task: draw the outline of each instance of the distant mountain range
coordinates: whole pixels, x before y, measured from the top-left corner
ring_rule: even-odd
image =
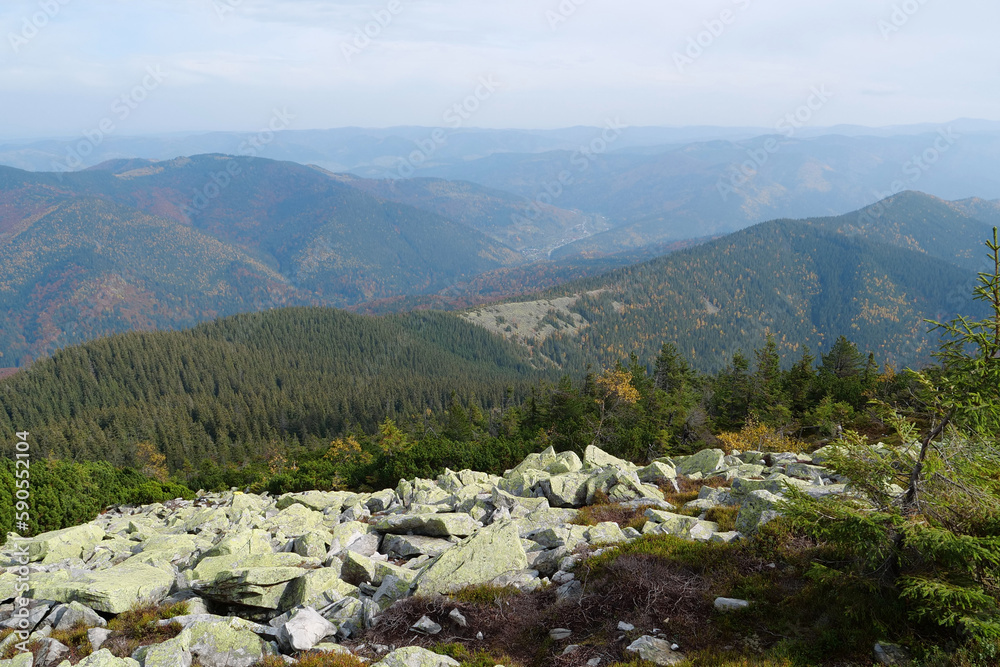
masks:
[[[1000,201],[965,197],[951,203],[908,191],[858,213],[793,222],[788,217],[835,213],[882,181],[894,190],[893,176],[907,171],[907,157],[937,143],[941,150],[918,182],[960,193],[999,191],[989,157],[1000,154],[1000,134],[983,133],[970,140],[944,133],[926,134],[707,142],[663,150],[638,147],[590,155],[579,174],[560,183],[557,170],[575,162],[578,152],[502,153],[435,170],[468,181],[424,177],[401,180],[372,179],[289,162],[213,154],[167,160],[119,159],[73,173],[36,173],[0,166],[0,366],[14,367],[67,345],[130,329],[177,328],[236,313],[299,305],[337,306],[372,313],[477,307],[490,300],[532,301],[536,292],[555,289],[561,294],[592,292],[578,307],[597,309],[575,341],[557,334],[531,344],[533,350],[562,365],[614,357],[639,339],[645,355],[669,333],[705,367],[716,367],[741,346],[758,344],[766,330],[786,332],[788,340],[822,348],[831,336],[854,331],[876,352],[905,362],[926,358],[927,344],[913,344],[921,318],[956,312],[959,301],[943,289],[976,268],[986,228],[1000,219]],[[740,191],[719,196],[718,176],[749,151],[762,150],[769,156]],[[546,142],[576,141],[591,128],[545,133],[482,133],[478,141],[535,137],[535,149]],[[763,215],[780,220],[735,234]],[[544,182],[548,198],[531,194]]]
[[[772,219],[846,214],[904,190],[919,190],[948,200],[1000,198],[1000,123],[965,119],[947,123],[874,128],[856,126],[756,128],[670,128],[626,127],[617,119],[608,119],[608,127],[579,127],[554,130],[506,130],[404,127],[381,129],[350,128],[280,132],[251,152],[258,156],[319,166],[343,181],[387,201],[411,205],[476,228],[530,259],[588,258],[613,255],[686,239],[716,236]],[[89,166],[112,159],[148,158],[162,160],[203,153],[246,154],[247,136],[236,132],[150,137],[112,137],[88,150],[82,162]],[[82,140],[49,140],[0,144],[0,163],[31,170],[66,170],[66,159]],[[472,192],[470,181],[487,189]]]
[[[1000,135],[987,133],[973,135],[943,128],[938,132],[890,137],[828,136],[810,139],[770,135],[742,141],[714,141],[670,147],[655,151],[611,150],[582,159],[580,152],[564,151],[528,155],[498,154],[483,159],[427,170],[433,176],[463,179],[605,218],[612,229],[558,249],[552,257],[593,256],[642,247],[647,244],[730,232],[770,219],[846,214],[903,190],[919,190],[947,199],[1000,198]],[[570,182],[559,182],[559,174],[568,175]]]
[[[435,293],[497,269],[525,264],[531,258],[496,239],[514,240],[519,232],[503,224],[501,205],[516,210],[519,198],[468,184],[417,183],[398,198],[427,203],[427,210],[375,196],[317,168],[269,160],[209,155],[167,161],[115,160],[85,171],[65,174],[35,173],[0,167],[0,309],[6,316],[0,331],[1,365],[13,366],[68,344],[118,331],[183,326],[229,314],[290,305],[350,305],[404,295]],[[583,217],[550,207],[530,235],[531,242],[554,243]],[[475,211],[499,210],[500,220]],[[460,221],[439,215],[436,210],[453,213]]]

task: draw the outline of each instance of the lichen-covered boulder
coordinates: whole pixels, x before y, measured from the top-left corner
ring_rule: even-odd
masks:
[[[140,667],[140,663],[131,658],[117,658],[107,649],[101,649],[77,663],[77,667]]]
[[[271,544],[269,534],[261,530],[244,530],[225,537],[206,552],[191,573],[191,580],[212,580],[219,573],[232,567],[240,561],[250,556],[255,556],[273,553],[273,548]]]
[[[330,533],[330,544],[327,556],[335,556],[349,550],[360,551],[351,548],[366,538],[374,536],[378,540],[378,534],[374,527],[357,521],[349,521],[335,526]]]
[[[381,552],[393,556],[405,558],[422,555],[428,555],[434,557],[440,555],[454,546],[454,542],[439,538],[416,535],[388,535],[384,538]]]
[[[278,609],[282,607],[282,600],[290,583],[307,573],[300,567],[249,567],[220,572],[210,584],[198,588],[205,596],[211,599],[228,603],[270,609]]]
[[[481,530],[474,536],[441,555],[417,580],[417,593],[423,595],[447,593],[467,586],[486,583],[506,573],[527,569],[527,558],[515,524],[507,522],[494,524]]]
[[[193,657],[190,650],[192,632],[188,629],[184,629],[178,636],[163,642],[139,648],[133,653],[132,658],[136,659],[144,667],[190,667]]]
[[[536,486],[542,482],[551,478],[551,474],[543,470],[539,470],[531,468],[526,470],[514,470],[505,475],[498,486],[501,490],[516,496],[527,497],[531,497]]]
[[[201,622],[190,625],[190,651],[204,667],[249,667],[263,658],[266,654],[264,642],[244,624],[235,622]]]
[[[87,553],[91,549],[105,537],[105,530],[91,523],[41,534],[29,540],[25,546],[28,553],[28,561],[33,562],[54,563],[65,559],[76,558],[83,558]]]
[[[725,468],[725,453],[719,449],[705,449],[693,455],[679,458],[676,467],[677,474],[687,476],[691,476],[698,473],[703,477],[707,477]]]
[[[0,660],[0,667],[33,667],[34,664],[33,659],[33,654],[29,653],[19,653],[14,658],[7,660]],[[64,664],[69,665],[68,660]]]
[[[636,469],[636,466],[629,462],[613,456],[593,445],[591,445],[586,448],[584,455],[584,464],[592,468],[599,468],[612,467],[624,471]]]
[[[313,557],[322,558],[327,555],[331,541],[331,536],[329,532],[323,531],[310,532],[296,538],[293,544],[293,551],[297,554],[304,557]]]
[[[121,614],[140,601],[157,602],[165,598],[174,582],[173,572],[142,564],[123,564],[104,570],[70,576],[68,572],[38,573],[32,576],[29,594],[34,599],[50,600],[67,603],[77,601],[97,611],[113,614]]]
[[[557,460],[557,455],[554,448],[550,447],[540,453],[530,453],[523,461],[508,472],[511,473],[523,473],[530,470],[543,471]]]
[[[275,506],[278,510],[284,510],[296,504],[302,504],[305,508],[319,512],[339,514],[344,507],[356,499],[356,494],[341,492],[326,492],[313,490],[300,493],[286,494],[279,497]]]
[[[555,459],[545,467],[545,471],[553,475],[558,475],[577,472],[582,470],[584,465],[575,452],[567,451],[556,455]]]
[[[440,655],[419,647],[405,647],[392,652],[372,667],[458,667],[461,663],[451,658]]]
[[[590,473],[568,473],[556,475],[541,483],[541,488],[550,505],[554,507],[580,507],[586,504],[588,499],[588,483],[591,477]]]
[[[322,529],[324,525],[324,515],[301,504],[296,503],[281,511],[273,517],[265,521],[263,525],[265,529],[275,533],[279,532],[288,537],[297,537],[312,531],[316,531]]]
[[[675,468],[663,462],[655,461],[653,463],[637,471],[640,481],[646,484],[664,484],[676,479],[677,473]]]
[[[586,534],[587,541],[594,545],[603,544],[616,544],[627,541],[626,537],[619,526],[613,522],[603,522],[587,529]]]
[[[744,500],[737,515],[735,527],[738,532],[749,535],[779,515],[777,508],[782,498],[764,490],[757,490],[751,492]]]
[[[310,606],[319,608],[348,596],[357,596],[357,588],[341,579],[341,569],[336,567],[311,570],[289,583],[278,606],[283,609],[288,609],[300,606]]]

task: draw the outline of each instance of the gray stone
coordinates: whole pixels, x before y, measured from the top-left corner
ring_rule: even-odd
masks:
[[[455,543],[444,539],[417,535],[386,535],[383,541],[381,551],[387,555],[405,558],[422,555],[438,556],[453,547]]]
[[[629,645],[626,650],[637,655],[644,660],[663,666],[676,665],[684,661],[685,657],[671,648],[671,644],[666,641],[647,635],[636,640]]]
[[[729,531],[727,532],[716,532],[710,537],[709,541],[715,543],[732,543],[742,538],[742,534],[737,531]]]
[[[106,627],[106,621],[92,609],[77,602],[72,602],[67,605],[62,605],[54,610],[52,615],[54,622],[53,629],[57,631],[62,631],[69,630],[79,623],[82,623],[86,628],[99,627]]]
[[[571,630],[563,628],[557,628],[550,630],[549,637],[554,641],[562,641],[569,638],[572,634]]]
[[[467,514],[437,514],[416,515],[402,514],[383,517],[376,523],[375,527],[379,532],[402,534],[410,533],[434,537],[447,537],[451,536],[464,537],[471,535],[480,528],[479,524]]]
[[[880,642],[875,644],[873,651],[876,662],[881,665],[896,666],[910,665],[911,661],[909,654],[899,645],[885,642]]]
[[[466,618],[459,610],[460,609],[454,608],[449,613],[449,618],[459,626],[464,628],[468,626],[468,622]]]
[[[52,667],[58,664],[69,655],[70,651],[69,647],[54,639],[48,638],[44,638],[37,640],[40,646],[36,655],[34,663],[35,667]]]
[[[440,633],[443,627],[432,620],[432,619],[425,615],[420,618],[410,629],[411,631],[425,635],[436,635]]]
[[[97,652],[112,633],[112,631],[105,628],[92,628],[87,631],[87,636],[93,652]]]

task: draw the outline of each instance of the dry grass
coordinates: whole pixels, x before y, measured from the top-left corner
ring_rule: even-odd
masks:
[[[298,667],[366,667],[367,663],[352,655],[310,652],[296,656]],[[279,656],[268,656],[256,663],[251,667],[286,667],[287,663]]]
[[[128,657],[139,647],[164,642],[177,636],[183,630],[179,624],[173,623],[163,626],[158,625],[159,621],[187,614],[187,602],[182,602],[171,605],[140,604],[111,620],[107,626],[112,633],[102,647],[108,649],[117,657]]]
[[[60,642],[70,648],[70,653],[67,657],[73,664],[92,653],[92,648],[89,640],[87,636],[88,627],[85,623],[81,621],[68,630],[55,630],[51,633],[50,637]]]
[[[469,604],[479,604],[483,605],[494,604],[498,604],[503,601],[522,594],[520,590],[512,586],[499,586],[488,584],[468,586],[452,594],[451,597],[456,601]]]
[[[433,650],[441,644],[459,644],[471,650],[470,655],[504,657],[505,662],[491,662],[490,666],[501,664],[510,667],[547,664],[547,617],[554,605],[555,595],[550,590],[495,597],[483,595],[484,587],[478,587],[478,592],[471,597],[487,600],[472,603],[441,596],[408,598],[395,604],[380,616],[376,626],[363,637],[363,643],[399,646],[420,646]],[[410,627],[425,615],[443,627],[443,631],[435,637],[425,637],[410,631]],[[468,627],[462,628],[448,616],[455,608],[467,619]],[[485,635],[483,641],[477,640],[476,635],[481,630]]]
[[[671,486],[665,485],[661,485],[660,489],[664,494],[666,502],[671,504],[678,508],[689,502],[698,498],[701,488],[705,487],[716,488],[728,488],[731,482],[722,477],[717,477],[701,480],[695,480],[682,476],[678,476],[676,480],[679,492],[675,491]]]
[[[462,644],[452,643],[435,646],[432,650],[436,653],[447,656],[459,661],[463,667],[495,667],[496,665],[515,666],[520,663],[504,653],[497,654],[482,650],[471,650]]]
[[[581,508],[572,522],[573,524],[587,526],[594,526],[604,522],[614,522],[622,529],[630,527],[640,530],[646,521],[643,513],[652,506],[648,505],[631,508],[615,503],[607,503],[605,504],[596,504]]]

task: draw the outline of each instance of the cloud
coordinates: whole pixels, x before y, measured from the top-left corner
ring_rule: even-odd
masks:
[[[707,0],[259,0],[9,0],[0,7],[0,91],[5,101],[3,133],[26,135],[76,134],[100,117],[111,100],[131,88],[149,65],[171,72],[169,80],[129,120],[128,133],[183,130],[252,129],[275,104],[297,109],[300,126],[439,124],[442,111],[488,73],[505,84],[476,117],[476,124],[503,127],[548,127],[598,124],[612,112],[637,125],[725,124],[770,126],[814,85],[826,84],[838,93],[817,122],[879,125],[969,117],[1000,118],[992,30],[1000,16],[1000,7],[967,0],[916,3],[920,10],[901,17],[888,0]],[[21,33],[53,2],[60,8],[27,38]],[[693,45],[699,56],[680,69],[674,59]]]

